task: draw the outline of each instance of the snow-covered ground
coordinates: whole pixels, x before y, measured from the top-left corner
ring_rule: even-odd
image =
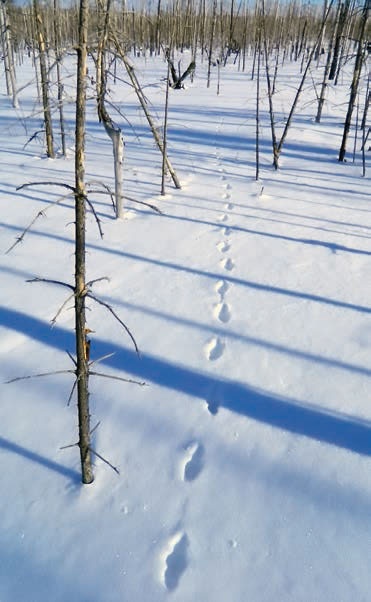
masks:
[[[125,135],[125,195],[158,205],[163,215],[128,201],[124,221],[115,221],[109,197],[101,194],[90,195],[105,231],[101,241],[93,216],[88,214],[88,279],[109,277],[95,285],[94,293],[117,312],[134,334],[140,350],[138,358],[128,337],[104,306],[91,303],[88,318],[94,359],[114,352],[97,366],[102,373],[147,382],[142,386],[91,376],[91,407],[95,449],[120,470],[120,476],[97,457],[93,485],[80,485],[78,447],[59,448],[77,442],[76,400],[66,406],[72,385],[71,373],[1,384],[0,425],[1,492],[0,501],[0,601],[9,602],[366,602],[371,599],[371,408],[370,404],[371,302],[371,215],[369,173],[363,179],[359,153],[343,165],[337,162],[350,79],[346,76],[329,95],[320,126],[314,123],[316,108],[313,84],[309,80],[282,154],[280,172],[272,171],[267,104],[262,105],[260,181],[255,182],[255,81],[231,64],[222,70],[220,95],[216,94],[216,73],[206,89],[206,66],[199,62],[195,79],[186,89],[170,93],[169,154],[183,185],[179,192],[168,181],[166,197],[159,196],[161,159],[134,94],[124,82],[111,85],[112,98],[127,120],[116,115]],[[70,197],[49,209],[67,190],[42,185],[15,191],[20,184],[45,181],[73,184],[73,102],[66,107],[70,151],[68,159],[47,160],[36,138],[24,146],[41,124],[33,84],[20,93],[20,111],[13,110],[1,80],[0,117],[1,283],[0,318],[1,382],[20,376],[74,368],[66,352],[74,353],[73,316],[69,302],[52,329],[51,321],[69,293],[64,287],[25,281],[37,277],[73,283],[73,205]],[[97,120],[93,97],[87,109],[87,180],[114,186],[111,143]],[[161,59],[139,58],[135,63],[154,113],[162,120],[166,66]],[[283,66],[274,102],[278,121],[288,114],[300,64]],[[39,212],[48,209],[9,255],[4,253]],[[18,70],[19,86],[34,76],[27,59]],[[66,94],[72,93],[73,78],[66,79]],[[66,75],[74,70],[67,60]]]

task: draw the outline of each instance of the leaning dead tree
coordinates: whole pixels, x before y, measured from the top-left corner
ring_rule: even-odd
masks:
[[[121,59],[124,65],[129,78],[146,118],[157,146],[163,156],[165,157],[166,167],[173,181],[175,188],[180,189],[181,185],[174,168],[167,154],[163,141],[158,128],[150,112],[147,101],[137,77],[133,66],[127,58],[116,36],[112,36],[115,46],[116,52]]]
[[[117,218],[122,218],[123,214],[123,194],[122,190],[123,174],[123,165],[124,143],[121,129],[112,119],[107,111],[105,99],[106,95],[107,80],[106,61],[106,50],[108,39],[111,0],[107,0],[106,7],[103,2],[98,2],[98,6],[104,15],[104,23],[99,29],[99,36],[97,49],[96,68],[96,78],[97,108],[99,120],[103,125],[105,130],[112,142],[114,162],[115,190],[115,206]]]

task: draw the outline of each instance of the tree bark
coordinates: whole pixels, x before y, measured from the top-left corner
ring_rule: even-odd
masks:
[[[47,63],[46,46],[42,17],[39,9],[38,0],[34,0],[34,7],[39,54],[40,72],[41,79],[42,99],[44,119],[46,142],[46,153],[48,157],[53,158],[55,157],[53,138],[52,120],[50,107],[49,90],[49,83]]]
[[[75,322],[76,344],[76,367],[79,431],[79,442],[82,476],[82,482],[89,485],[94,479],[91,459],[90,442],[90,427],[89,394],[88,381],[89,383],[88,344],[85,310],[86,280],[85,258],[86,254],[85,240],[86,220],[85,160],[85,132],[86,108],[87,41],[89,10],[89,0],[80,0],[79,35],[79,42],[77,50],[78,59],[77,74],[76,119],[75,180]]]
[[[343,132],[343,136],[338,158],[339,162],[343,162],[345,158],[347,141],[351,125],[352,116],[356,100],[364,55],[364,41],[369,10],[370,0],[366,0],[363,9],[358,43],[358,47],[352,81],[350,97]]]

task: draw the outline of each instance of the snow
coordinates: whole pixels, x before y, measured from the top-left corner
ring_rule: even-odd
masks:
[[[105,231],[101,241],[93,216],[88,214],[87,279],[110,278],[96,283],[93,293],[113,308],[134,334],[141,353],[138,358],[126,333],[104,307],[89,301],[88,325],[92,330],[92,358],[114,353],[95,367],[106,374],[146,382],[144,386],[91,376],[91,401],[94,448],[120,470],[119,476],[99,458],[95,458],[95,482],[87,487],[80,484],[78,447],[60,448],[77,442],[76,400],[66,405],[73,382],[71,373],[1,384],[0,602],[161,602],[169,599],[181,602],[360,602],[370,600],[371,515],[370,304],[370,202],[368,173],[363,179],[360,153],[352,163],[350,139],[347,164],[337,163],[351,69],[328,97],[321,124],[314,124],[316,105],[312,83],[307,86],[284,148],[278,173],[272,170],[267,106],[262,107],[260,180],[255,182],[255,83],[232,64],[221,70],[221,93],[216,95],[216,73],[206,88],[206,65],[198,61],[196,77],[184,90],[170,92],[169,155],[183,186],[177,191],[168,180],[166,197],[160,195],[161,159],[132,90],[122,83],[110,86],[112,98],[128,121],[119,116],[126,142],[124,190],[128,197],[158,205],[162,216],[127,200],[124,220],[115,220],[109,196],[90,195]],[[24,146],[41,124],[32,83],[21,91],[19,112],[13,109],[2,84],[0,145],[1,253],[0,365],[1,381],[42,372],[74,369],[66,352],[74,353],[72,301],[51,328],[51,321],[69,293],[65,287],[27,280],[37,277],[73,283],[73,201],[68,196],[51,208],[67,191],[63,187],[37,186],[15,191],[21,184],[48,181],[73,184],[73,77],[66,80],[69,158],[46,159],[37,138]],[[93,96],[87,114],[87,178],[113,187],[112,145],[97,120]],[[140,57],[134,61],[153,113],[162,120],[166,66],[160,58]],[[288,114],[300,64],[284,65],[275,100],[277,120]],[[38,212],[48,209],[10,254],[5,253]],[[20,87],[34,76],[27,58],[17,72]],[[70,57],[64,67],[66,75],[75,68]]]

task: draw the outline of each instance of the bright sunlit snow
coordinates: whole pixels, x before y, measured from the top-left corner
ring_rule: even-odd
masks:
[[[260,118],[260,179],[255,181],[255,110],[256,82],[231,63],[221,70],[220,95],[214,70],[209,90],[206,86],[206,65],[198,61],[194,81],[187,80],[185,90],[170,90],[168,152],[183,187],[177,191],[168,178],[165,197],[160,196],[161,158],[135,95],[125,82],[110,83],[110,111],[123,130],[125,141],[124,191],[127,197],[158,206],[163,215],[126,199],[124,220],[115,220],[110,197],[101,184],[114,188],[111,143],[98,119],[92,85],[87,116],[86,178],[98,192],[90,196],[105,233],[102,241],[93,215],[88,213],[87,279],[109,278],[95,284],[94,294],[113,308],[134,335],[141,353],[138,358],[129,337],[106,308],[90,301],[91,359],[109,355],[95,367],[104,374],[146,382],[146,387],[92,375],[90,382],[91,407],[94,449],[120,471],[120,476],[95,456],[95,483],[84,487],[80,482],[79,449],[72,445],[78,440],[76,400],[67,405],[73,382],[71,372],[1,384],[0,425],[1,491],[0,601],[7,602],[368,602],[371,598],[371,394],[370,153],[366,154],[367,174],[363,178],[359,139],[353,164],[353,133],[349,141],[346,164],[337,161],[349,91],[351,64],[336,88],[329,90],[321,124],[315,124],[316,96],[309,77],[282,153],[279,172],[273,170],[267,102],[263,100]],[[20,110],[13,109],[1,80],[0,116],[1,282],[0,318],[1,382],[23,376],[75,368],[67,352],[74,354],[72,298],[51,324],[71,291],[62,286],[26,281],[36,277],[74,284],[73,201],[64,187],[35,185],[17,191],[15,187],[34,182],[74,183],[74,78],[75,65],[71,56],[64,63],[69,158],[45,159],[42,136],[31,137],[43,127],[29,58],[17,70],[19,93]],[[162,125],[167,64],[160,58],[140,58],[133,60],[156,122]],[[300,76],[299,63],[283,66],[274,99],[278,133],[282,131]],[[10,253],[4,254],[40,211],[41,215]]]

